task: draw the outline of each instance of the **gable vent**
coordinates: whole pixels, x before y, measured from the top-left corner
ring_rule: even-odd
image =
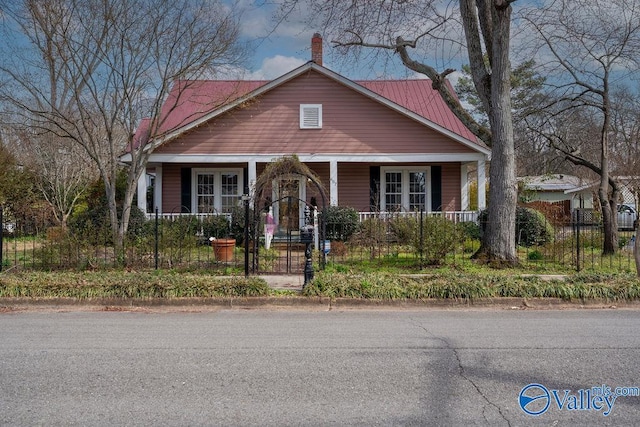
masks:
[[[322,104],[300,104],[300,129],[318,129],[322,128]]]

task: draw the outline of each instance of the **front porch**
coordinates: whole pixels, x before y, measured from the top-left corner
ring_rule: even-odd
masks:
[[[348,206],[364,213],[397,211],[410,212],[416,211],[435,212],[467,212],[471,206],[470,185],[474,181],[479,189],[484,189],[486,184],[484,155],[469,154],[362,155],[357,156],[337,155],[299,155],[299,160],[313,172],[325,186],[327,194],[326,200],[317,200],[317,206]],[[253,201],[255,184],[267,166],[279,158],[271,156],[199,156],[169,156],[157,154],[153,156],[146,173],[138,181],[138,207],[145,213],[183,213],[206,214],[212,212],[229,213],[244,195],[248,195]],[[306,190],[307,179],[300,179],[297,198],[308,203],[313,195]],[[485,191],[479,191],[474,204],[479,211],[486,207]],[[272,200],[280,198],[276,190],[279,184],[276,179],[273,184],[274,192]],[[302,203],[297,208],[304,209]],[[290,176],[281,178],[291,180]]]

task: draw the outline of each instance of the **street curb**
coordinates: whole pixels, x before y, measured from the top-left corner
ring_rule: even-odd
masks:
[[[224,309],[279,308],[325,309],[329,310],[344,309],[372,309],[389,308],[393,309],[468,308],[535,309],[586,308],[640,308],[640,301],[609,301],[601,299],[568,301],[557,298],[523,298],[515,297],[467,299],[452,299],[388,300],[357,298],[343,298],[288,296],[276,296],[274,297],[225,297],[203,298],[155,298],[151,299],[135,298],[105,298],[87,299],[65,298],[12,298],[8,297],[0,298],[0,308],[5,310],[17,308],[80,308],[87,307],[118,308],[123,310],[137,308],[203,308],[207,307]]]
[[[330,299],[326,297],[310,297],[281,296],[277,297],[209,297],[163,298],[89,298],[85,299],[71,298],[26,298],[22,297],[14,298],[10,297],[0,298],[0,307],[5,306],[103,306],[126,307],[173,307],[206,306],[231,308],[242,307],[277,306],[289,307],[296,306],[304,307],[309,306],[330,306]]]

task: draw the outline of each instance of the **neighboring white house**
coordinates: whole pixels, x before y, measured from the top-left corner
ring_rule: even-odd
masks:
[[[597,183],[591,180],[586,180],[575,176],[563,174],[547,174],[547,175],[519,177],[518,180],[528,202],[529,201],[560,202],[569,201],[571,210],[579,208],[593,208],[593,191]]]
[[[622,204],[629,204],[634,205],[636,204],[635,191],[640,185],[640,176],[619,176],[615,178],[622,184]]]

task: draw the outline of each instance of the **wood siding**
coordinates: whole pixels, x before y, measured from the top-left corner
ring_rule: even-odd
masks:
[[[459,163],[442,163],[442,189],[442,211],[456,211],[461,210],[461,168]]]
[[[338,188],[339,206],[352,207],[359,211],[370,211],[370,164],[366,163],[338,163]]]
[[[431,153],[473,153],[472,149],[447,137],[348,88],[314,71],[309,71],[284,84],[277,87],[243,106],[220,116],[205,124],[158,148],[155,152],[161,154],[352,154]],[[322,104],[323,129],[299,129],[299,112],[300,104]]]
[[[181,204],[181,169],[182,165],[176,164],[164,164],[162,172],[162,211],[165,213],[179,213]]]

